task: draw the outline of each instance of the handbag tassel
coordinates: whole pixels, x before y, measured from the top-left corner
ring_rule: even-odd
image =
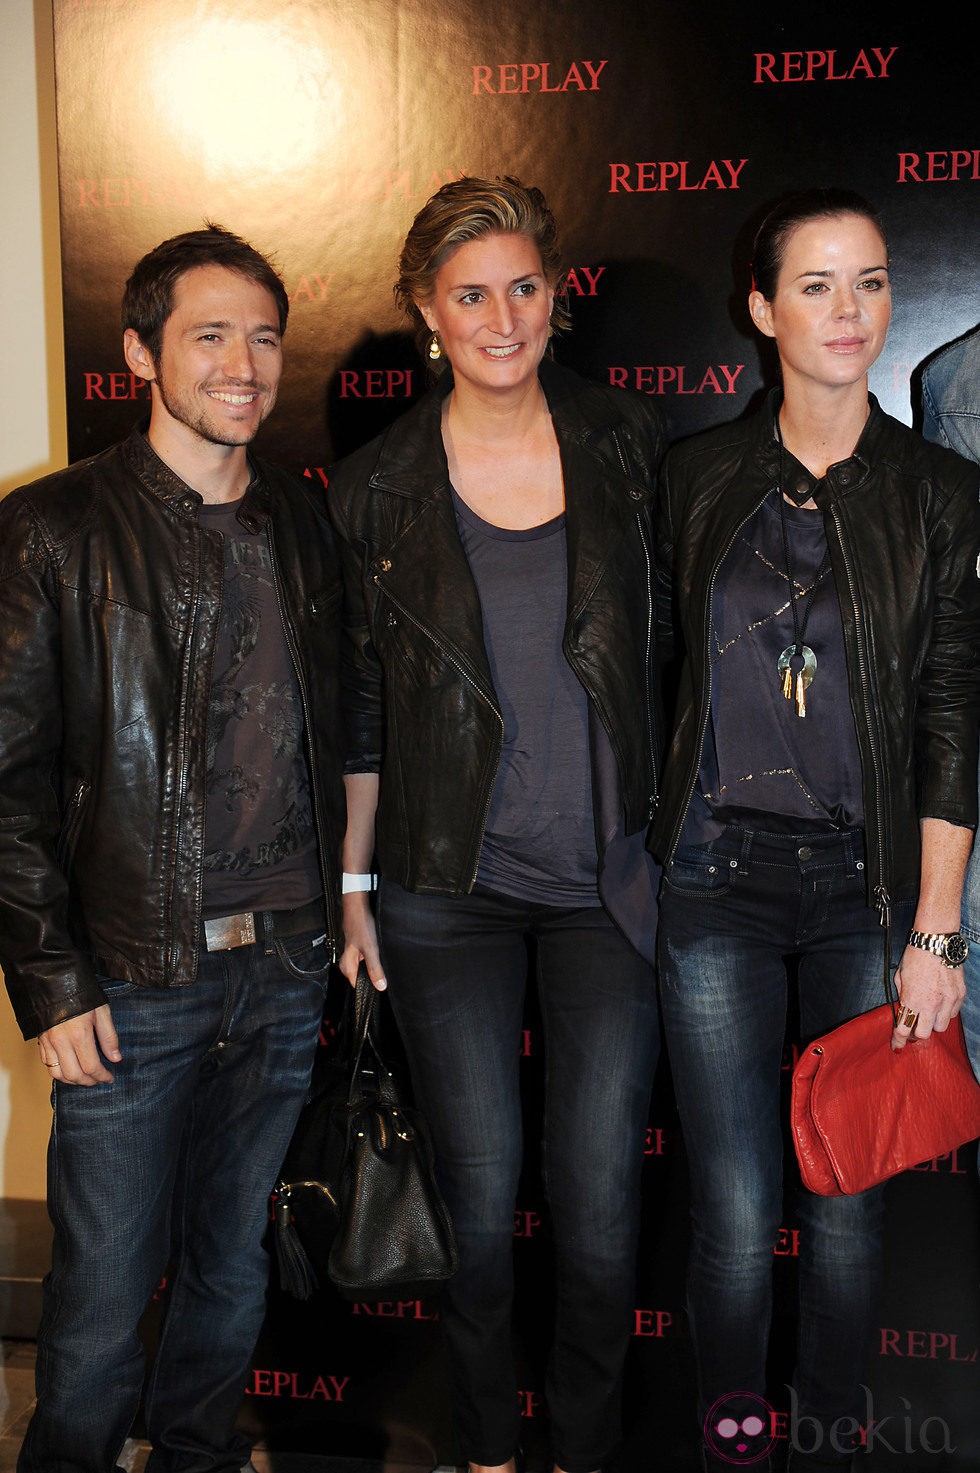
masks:
[[[275,1206],[275,1244],[280,1283],[284,1289],[298,1299],[307,1300],[319,1286],[308,1257],[303,1248],[292,1220],[288,1189],[280,1187]]]

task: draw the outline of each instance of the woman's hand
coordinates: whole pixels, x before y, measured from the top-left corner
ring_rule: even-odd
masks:
[[[351,985],[355,985],[360,963],[364,962],[373,985],[378,991],[384,991],[387,985],[380,957],[377,931],[368,895],[364,892],[354,892],[343,896],[343,919],[345,946],[338,963],[340,969]]]
[[[921,824],[922,839],[919,894],[913,926],[917,932],[929,934],[949,934],[959,929],[964,877],[974,838],[973,830],[939,819],[926,817]],[[911,1024],[902,1021],[892,1032],[892,1049],[902,1049],[912,1037],[925,1040],[933,1031],[946,1031],[952,1018],[958,1014],[966,994],[963,968],[948,968],[937,955],[907,945],[895,978],[901,1004],[900,1020],[912,1014]]]
[[[376,773],[347,774],[344,779],[348,819],[342,855],[343,870],[352,875],[365,875],[371,872],[375,837],[375,821],[379,792],[379,779]],[[351,985],[355,986],[359,965],[364,961],[371,981],[377,990],[384,991],[387,985],[381,963],[377,931],[368,891],[354,890],[342,895],[342,910],[345,945],[338,962],[339,968]]]
[[[946,967],[939,957],[915,947],[907,946],[895,977],[900,1000],[899,1025],[893,1030],[892,1049],[901,1049],[912,1039],[926,1039],[934,1031],[944,1032],[960,1010],[966,994],[963,967]],[[906,1022],[909,1010],[917,1016]]]

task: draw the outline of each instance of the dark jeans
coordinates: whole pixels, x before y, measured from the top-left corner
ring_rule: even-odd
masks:
[[[812,1038],[883,1002],[883,929],[866,900],[862,840],[858,830],[824,838],[758,835],[732,827],[710,845],[681,849],[666,868],[660,926],[660,965],[665,1033],[691,1173],[692,1231],[688,1299],[698,1372],[699,1415],[744,1420],[737,1392],[764,1398],[772,1302],[773,1254],[783,1210],[782,1060],[787,1019],[787,956],[797,953],[801,1037]],[[881,1267],[882,1189],[850,1197],[818,1197],[800,1188],[798,1202],[800,1303],[795,1381],[800,1414],[815,1418],[822,1432],[824,1456],[836,1456],[830,1437],[836,1419],[856,1414],[868,1359]],[[900,957],[912,918],[913,903],[893,907],[893,964]]]
[[[623,1365],[631,1331],[644,1135],[658,1047],[657,1006],[653,970],[623,938],[602,908],[564,909],[528,904],[479,890],[464,899],[416,895],[383,881],[380,897],[380,931],[391,1000],[409,1061],[416,1095],[432,1127],[440,1179],[459,1236],[460,1268],[448,1287],[443,1317],[457,1433],[463,1458],[491,1465],[511,1458],[519,1442],[518,1394],[511,1349],[514,1210],[523,1150],[519,1063],[527,967],[526,937],[537,943],[537,980],[545,1039],[544,1174],[553,1229],[557,1274],[557,1316],[546,1387],[557,1461],[571,1473],[591,1473],[618,1443]]]
[[[313,934],[201,955],[198,979],[187,988],[152,991],[114,980],[104,983],[123,1054],[113,1083],[86,1087],[55,1084],[49,1160],[49,1208],[55,1231],[52,1267],[45,1284],[37,1357],[37,1405],[18,1464],[19,1473],[111,1473],[138,1409],[145,1370],[138,1323],[170,1262],[159,1348],[143,1399],[153,1473],[210,1473],[241,1468],[249,1459],[250,1443],[234,1429],[251,1355],[262,1323],[269,1261],[262,1245],[273,1184],[307,1088],[321,1019],[329,959],[321,935]]]

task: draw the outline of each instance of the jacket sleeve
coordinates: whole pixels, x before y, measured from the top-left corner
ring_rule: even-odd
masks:
[[[343,587],[343,626],[341,652],[341,695],[348,740],[344,774],[380,772],[383,746],[383,679],[382,668],[372,640],[365,580],[369,572],[366,562],[369,555],[367,541],[353,532],[351,522],[351,494],[346,473],[331,475],[327,491],[327,503],[339,546]]]
[[[980,471],[960,456],[945,456],[941,485],[934,490],[938,508],[930,531],[930,552],[936,584],[931,633],[920,679],[916,709],[916,736],[921,817],[935,817],[970,826],[977,824],[978,733],[980,721]]]
[[[931,383],[927,373],[922,378],[923,435],[928,441],[949,447],[949,441],[944,432],[939,411],[933,397]]]
[[[24,1037],[29,1037],[105,1002],[90,961],[75,943],[69,925],[69,882],[73,829],[84,795],[80,792],[68,803],[61,789],[62,691],[60,651],[58,582],[44,534],[26,497],[14,491],[0,505],[0,957],[8,993]]]

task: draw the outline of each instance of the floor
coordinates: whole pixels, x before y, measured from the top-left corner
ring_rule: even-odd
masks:
[[[34,1400],[34,1342],[27,1340],[0,1340],[0,1473],[13,1473]],[[260,1446],[254,1448],[252,1462],[254,1473],[430,1473],[426,1470],[370,1460],[346,1459],[269,1452]],[[120,1465],[128,1473],[143,1473],[149,1450],[147,1444],[130,1440],[126,1446]],[[450,1468],[439,1468],[433,1473],[454,1473]]]

